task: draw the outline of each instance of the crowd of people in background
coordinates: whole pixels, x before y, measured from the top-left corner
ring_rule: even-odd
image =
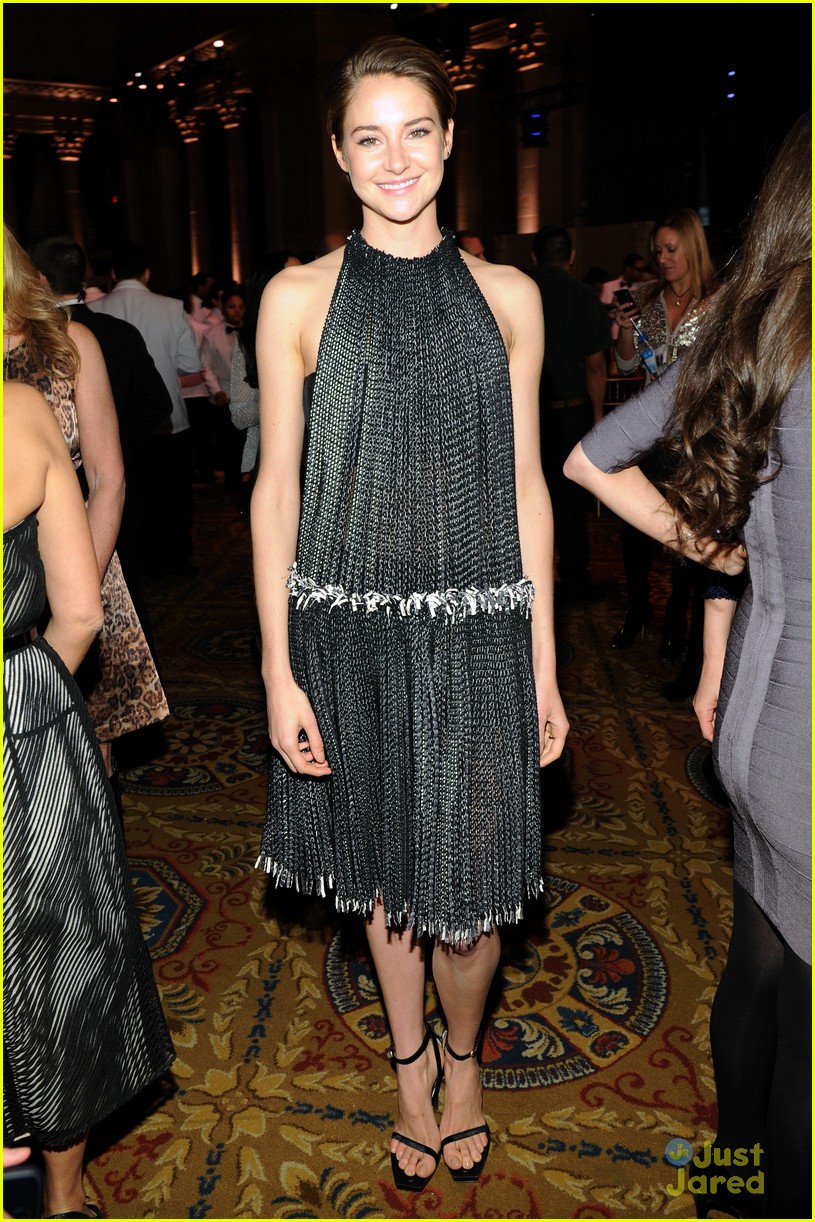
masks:
[[[268,281],[283,268],[308,262],[344,246],[348,235],[331,229],[318,238],[312,251],[270,250],[256,258],[244,281],[220,280],[208,270],[196,270],[178,295],[159,294],[150,287],[150,254],[135,242],[123,243],[111,253],[109,270],[91,271],[85,250],[67,234],[35,241],[29,253],[43,281],[75,320],[92,331],[102,346],[114,392],[128,492],[116,545],[134,598],[149,636],[149,612],[141,593],[143,577],[195,577],[192,526],[193,486],[223,483],[241,515],[246,517],[259,454],[259,407],[254,342],[261,296]],[[659,279],[658,266],[649,252],[626,254],[618,279],[596,265],[580,281],[574,276],[575,252],[567,229],[548,225],[530,238],[528,271],[540,288],[548,314],[547,360],[541,397],[546,444],[542,451],[550,486],[555,492],[561,602],[603,597],[609,588],[591,583],[583,495],[561,475],[562,462],[572,445],[604,412],[606,376],[619,373],[613,290]],[[485,262],[491,240],[468,228],[454,233],[459,248]],[[641,378],[635,370],[631,382],[636,390]],[[573,302],[565,315],[563,293]],[[134,335],[142,350],[133,354]],[[562,296],[550,296],[559,285]]]
[[[332,391],[310,373],[294,410],[294,375],[270,368],[287,347],[273,331],[296,298],[297,276],[276,279],[313,258],[335,273],[336,295],[309,288],[306,350],[299,352],[296,374],[313,362],[321,342],[316,304],[332,307],[325,331],[336,350],[337,386],[356,393],[358,350],[347,357],[341,324],[390,350],[394,321],[379,314],[372,321],[338,273],[343,269],[362,293],[375,255],[383,284],[389,274],[383,260],[397,256],[372,247],[360,233],[325,232],[311,254],[266,250],[239,284],[196,268],[182,296],[160,295],[150,287],[150,254],[130,241],[111,252],[109,275],[89,288],[86,252],[69,235],[35,241],[27,254],[4,228],[4,379],[16,386],[6,408],[7,456],[4,593],[15,618],[6,622],[7,758],[3,761],[10,824],[6,860],[7,1027],[13,1073],[7,1083],[13,1137],[33,1134],[47,1152],[46,1208],[51,1216],[100,1216],[85,1198],[81,1171],[88,1127],[161,1074],[173,1058],[126,877],[126,857],[109,780],[117,736],[160,721],[170,713],[153,647],[144,579],[184,580],[195,576],[194,489],[222,483],[236,514],[246,517],[255,487],[255,522],[265,515],[286,527],[259,545],[256,530],[256,589],[263,569],[311,522],[314,538],[340,521],[310,492],[302,454],[303,409],[324,414]],[[779,628],[802,636],[807,601],[794,526],[784,522],[782,498],[793,494],[802,505],[805,470],[790,484],[799,457],[787,449],[780,478],[764,478],[777,455],[774,428],[794,429],[804,438],[809,328],[801,321],[788,329],[796,345],[780,348],[780,373],[764,376],[767,354],[755,337],[764,325],[784,341],[785,293],[798,308],[809,290],[803,247],[812,237],[799,167],[810,152],[809,127],[802,125],[782,156],[801,212],[786,263],[773,280],[773,234],[763,235],[785,212],[780,188],[766,189],[746,254],[724,286],[714,269],[700,217],[688,207],[667,212],[652,227],[647,250],[625,254],[618,277],[595,265],[579,280],[569,229],[548,223],[529,239],[528,279],[489,267],[490,242],[470,229],[436,238],[435,204],[416,231],[415,252],[398,262],[422,262],[422,274],[474,317],[493,364],[485,421],[500,399],[500,426],[526,421],[550,494],[558,581],[552,592],[530,523],[549,515],[537,459],[500,477],[513,489],[519,478],[517,517],[502,525],[540,564],[532,577],[562,607],[599,602],[610,586],[593,580],[588,534],[586,487],[623,518],[621,571],[628,607],[611,649],[632,648],[654,613],[648,585],[655,538],[682,557],[673,562],[660,654],[678,673],[663,687],[667,700],[708,692],[704,713],[712,736],[720,685],[738,693],[746,681],[743,659],[764,656],[752,639],[765,609],[769,623],[787,580],[798,599]],[[767,998],[748,988],[746,961],[764,963],[773,1015],[786,999],[801,1016],[809,982],[809,941],[803,932],[805,851],[799,815],[781,811],[769,832],[762,824],[774,789],[785,783],[798,813],[804,785],[789,757],[783,776],[739,738],[720,772],[743,799],[737,812],[737,926],[714,1028],[717,1085],[724,1104],[719,1146],[775,1134],[778,1208],[793,1209],[802,1198],[803,1022],[767,1019]],[[494,944],[475,916],[464,937],[448,939],[439,916],[430,911],[425,930],[440,941],[439,991],[449,999],[451,1041],[438,1046],[421,1010],[425,970],[413,977],[412,1010],[403,1023],[400,999],[407,995],[408,952],[388,949],[403,936],[386,931],[377,900],[370,936],[393,1033],[401,1089],[419,1075],[433,1106],[444,1074],[449,1092],[464,1079],[474,1121],[436,1142],[432,1123],[392,1136],[395,1184],[419,1191],[442,1158],[454,1179],[477,1179],[490,1149],[490,1130],[481,1120],[477,1053],[482,1004],[466,1008],[456,970],[449,965],[464,947],[473,962],[481,945],[483,995],[494,970]],[[94,956],[117,978],[118,1009],[97,974],[90,979],[103,1017],[96,1032],[84,1035],[76,994],[87,984],[60,976],[56,1003],[25,975],[25,933],[36,918],[31,906],[74,902],[90,961]],[[355,160],[364,156],[342,144],[347,109],[382,104],[383,80],[396,81],[407,114],[418,89],[424,113],[439,111],[433,146],[438,181],[450,151],[454,99],[448,116],[436,94],[395,67],[368,73],[336,106],[334,156],[354,178]],[[535,819],[538,799],[536,765],[557,758],[567,730],[555,684],[550,620],[543,669],[526,688],[533,780],[529,810]],[[106,1057],[108,1092],[96,1098],[91,1076],[66,1063],[48,1079],[35,1070],[45,1062],[24,1021],[26,1011],[62,1007],[77,1033],[74,1047],[91,1062]],[[67,896],[31,900],[21,828],[33,814],[44,859],[78,824],[95,847],[68,869],[53,868],[61,888],[67,874]],[[289,759],[278,744],[270,795],[277,794],[278,808],[294,809],[295,772],[318,777],[331,771],[316,722],[292,741]],[[732,446],[745,470],[736,472],[722,535],[699,501],[721,495],[707,445]],[[465,401],[466,362],[441,338],[437,365],[428,359],[418,390],[435,404],[434,373],[445,367],[453,391]],[[749,1059],[729,1054],[723,1032],[739,1027],[738,1010],[749,1004],[763,1047]],[[772,709],[792,681],[768,672],[755,717],[781,742],[787,730]],[[610,375],[651,387],[613,426],[606,401]],[[725,644],[745,584],[743,536],[759,573],[776,586],[743,602],[725,661]],[[64,760],[66,787],[29,783],[36,769],[25,752],[52,753]],[[706,420],[702,428],[694,403],[704,391],[725,411],[735,401],[749,426]],[[395,242],[394,219],[376,214],[358,165],[359,191],[369,231]],[[715,683],[709,673],[711,598],[726,604]],[[288,423],[262,426],[260,384],[285,398]],[[277,475],[306,488],[299,532],[291,500],[285,513],[273,484]],[[665,488],[676,538],[654,533],[646,511]],[[113,933],[99,940],[91,909],[100,896],[123,917]],[[258,595],[267,624],[281,625],[288,590]],[[711,477],[691,490],[681,479],[687,451],[699,456]],[[64,927],[47,933],[56,958],[75,963]],[[72,592],[71,565],[99,589],[79,603]],[[540,381],[522,352],[539,353],[541,308],[547,334]],[[765,1095],[752,1107],[743,1083],[759,1066]],[[424,319],[425,300],[406,275],[404,289],[414,293],[410,318]],[[34,738],[25,712],[33,684],[40,694]],[[780,578],[775,538],[758,527],[775,521],[788,533],[781,537]],[[726,557],[711,596],[708,554]],[[719,352],[748,372],[738,386]],[[739,1203],[719,1194],[706,1207],[737,1210]],[[789,718],[801,725],[801,693],[790,703]],[[763,850],[781,825],[790,842]],[[731,311],[740,320],[736,339],[727,331]],[[513,447],[487,446],[485,462]],[[744,460],[756,429],[764,442]]]

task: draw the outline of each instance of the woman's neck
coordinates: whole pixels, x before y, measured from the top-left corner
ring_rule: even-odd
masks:
[[[691,298],[692,281],[689,274],[676,281],[667,282],[665,288],[665,293],[669,295],[676,304],[686,305]]]
[[[363,209],[363,222],[360,233],[369,246],[396,257],[405,258],[419,258],[428,254],[438,246],[442,238],[436,215],[435,208],[427,210],[414,220],[400,224],[392,222],[367,209]]]

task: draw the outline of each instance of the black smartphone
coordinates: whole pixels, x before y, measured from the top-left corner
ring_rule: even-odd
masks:
[[[612,294],[620,306],[637,306],[629,290],[625,288],[617,290]]]
[[[28,1162],[3,1169],[3,1209],[10,1217],[27,1219],[42,1217],[44,1180],[42,1167],[34,1163]]]
[[[628,309],[627,317],[635,323],[641,316],[641,312],[630,291],[626,288],[622,288],[614,291],[613,296],[620,307],[624,309]]]

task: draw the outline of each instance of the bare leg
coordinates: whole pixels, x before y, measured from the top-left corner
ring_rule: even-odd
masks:
[[[105,767],[108,778],[110,778],[113,772],[112,751],[112,742],[108,741],[100,741],[99,744]]]
[[[45,1216],[57,1213],[83,1211],[86,1199],[83,1181],[83,1163],[87,1136],[78,1143],[63,1150],[43,1150],[45,1170],[44,1212]]]
[[[465,1054],[474,1047],[483,1019],[484,1006],[500,955],[501,945],[496,931],[469,945],[453,946],[437,943],[433,960],[433,974],[447,1023],[449,1044],[456,1053]],[[460,1062],[444,1054],[445,1099],[440,1131],[442,1137],[484,1124],[479,1063],[475,1058]],[[444,1147],[444,1160],[454,1169],[472,1167],[479,1159],[487,1143],[486,1134],[480,1134]]]
[[[410,934],[387,928],[382,903],[378,902],[371,917],[366,923],[367,935],[382,992],[395,1054],[399,1058],[410,1056],[420,1047],[425,1035],[424,1009],[425,969],[423,944]],[[436,1077],[436,1063],[432,1047],[429,1043],[425,1055],[412,1064],[397,1066],[398,1108],[396,1131],[437,1151],[440,1143],[439,1131],[430,1097]],[[390,1144],[400,1166],[408,1175],[430,1176],[435,1168],[434,1160],[395,1140]]]

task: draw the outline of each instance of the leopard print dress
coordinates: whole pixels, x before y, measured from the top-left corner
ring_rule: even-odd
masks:
[[[101,592],[104,610],[104,624],[79,677],[96,734],[101,742],[109,742],[125,734],[166,718],[169,714],[169,708],[157,669],[125,581],[118,555],[114,550],[104,576]],[[21,343],[6,355],[5,379],[34,386],[48,401],[61,428],[75,468],[81,467],[81,442],[75,402],[75,388],[73,380],[60,377],[43,369],[26,343]]]

